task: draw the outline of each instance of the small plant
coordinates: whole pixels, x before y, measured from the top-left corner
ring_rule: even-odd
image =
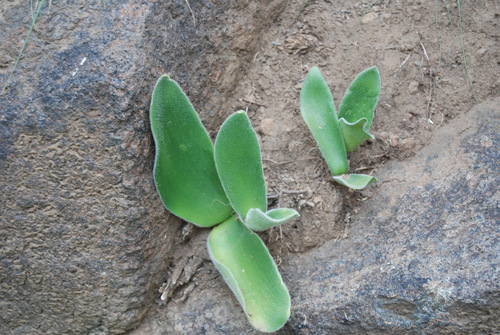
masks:
[[[272,332],[282,327],[290,315],[290,296],[273,259],[264,243],[255,232],[279,225],[299,216],[295,210],[286,208],[267,210],[266,188],[264,179],[258,139],[245,112],[241,111],[232,114],[222,125],[214,145],[189,100],[176,82],[164,75],[158,81],[153,92],[150,113],[151,126],[156,148],[154,178],[157,190],[165,207],[180,218],[202,227],[214,227],[209,235],[207,246],[212,261],[242,306],[250,323],[257,329],[264,332]]]
[[[359,74],[350,85],[342,100],[337,114],[333,97],[325,80],[318,67],[312,67],[305,80],[300,95],[300,108],[302,116],[311,131],[330,170],[333,175],[333,179],[341,184],[354,189],[361,189],[378,180],[374,177],[362,174],[347,174],[348,170],[347,152],[352,152],[367,139],[375,138],[369,131],[374,115],[374,111],[380,95],[380,75],[377,67],[370,67]]]

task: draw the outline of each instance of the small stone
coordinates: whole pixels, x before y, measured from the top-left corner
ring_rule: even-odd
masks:
[[[477,56],[480,58],[482,57],[487,53],[488,49],[487,49],[483,47],[482,47],[476,51]]]
[[[322,197],[318,196],[316,196],[313,198],[313,202],[316,204],[318,204],[324,201]]]
[[[276,132],[275,120],[272,118],[263,118],[260,124],[260,130],[263,135],[271,136],[275,136]]]
[[[395,148],[398,147],[399,143],[398,138],[398,136],[394,134],[390,136],[390,143],[391,147]]]
[[[378,14],[375,12],[371,12],[367,14],[361,19],[361,23],[363,24],[366,24],[371,22],[378,18]]]
[[[416,81],[411,81],[408,87],[408,92],[411,94],[416,94],[419,90],[419,83]]]

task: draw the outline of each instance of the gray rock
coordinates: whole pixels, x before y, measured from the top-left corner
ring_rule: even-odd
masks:
[[[431,143],[411,159],[401,162],[391,162],[378,171],[379,183],[364,193],[372,198],[362,203],[358,213],[353,217],[349,237],[343,240],[333,240],[304,254],[294,254],[285,259],[281,267],[292,296],[292,317],[279,334],[489,334],[500,332],[499,245],[498,162],[500,99],[485,102],[439,129]],[[256,334],[247,322],[237,302],[221,279],[213,280],[202,289],[195,289],[185,302],[172,302],[133,334]]]
[[[99,4],[55,3],[43,10],[24,55],[9,85],[0,97],[0,217],[0,234],[2,238],[0,249],[0,334],[120,334],[135,325],[147,310],[159,281],[176,228],[166,224],[168,217],[158,201],[151,178],[152,162],[151,142],[147,121],[147,93],[152,84],[144,82],[142,69],[138,68],[144,43],[142,34],[148,14],[143,5],[126,0],[119,6],[104,7]],[[3,3],[7,20],[2,23],[2,54],[15,54],[20,51],[15,41],[24,37],[30,22],[29,6],[23,1]],[[3,71],[1,81],[3,85],[8,73]]]
[[[306,334],[492,334],[500,331],[500,280],[498,271],[499,237],[498,179],[499,171],[498,135],[500,98],[482,104],[438,130],[432,142],[411,159],[403,162],[391,162],[376,174],[380,177],[379,187],[365,193],[374,196],[363,205],[353,220],[350,238],[340,241],[332,241],[308,254],[291,258],[286,266],[295,308],[294,315],[288,325],[290,330],[307,329]]]
[[[285,0],[239,3],[211,1],[191,2],[194,18],[185,0],[151,2],[124,0],[118,2],[100,1],[86,2],[56,1],[42,10],[23,56],[7,88],[0,96],[0,234],[0,334],[118,334],[136,326],[151,305],[166,274],[173,244],[181,238],[182,223],[164,210],[154,188],[152,179],[153,147],[148,122],[149,98],[157,78],[167,72],[180,83],[200,112],[209,130],[220,123],[219,110],[238,79],[245,74],[241,68],[255,53],[259,40],[255,38],[284,7]],[[32,20],[28,2],[16,0],[0,3],[0,83],[5,82]]]

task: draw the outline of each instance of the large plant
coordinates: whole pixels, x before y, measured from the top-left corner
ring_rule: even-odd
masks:
[[[232,114],[222,125],[214,145],[189,100],[176,82],[165,75],[158,80],[153,93],[150,111],[150,121],[156,148],[154,178],[157,190],[165,207],[180,218],[202,227],[214,227],[207,238],[209,254],[214,264],[242,306],[250,323],[257,329],[264,332],[271,332],[281,328],[290,316],[290,296],[273,259],[264,243],[254,231],[260,231],[281,224],[299,216],[295,210],[286,208],[268,210],[265,185],[258,139],[245,112],[241,111]]]

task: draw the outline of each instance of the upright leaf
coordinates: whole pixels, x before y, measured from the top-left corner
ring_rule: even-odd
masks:
[[[309,72],[304,82],[300,95],[300,108],[302,116],[309,128],[318,145],[319,148],[333,175],[339,175],[347,173],[348,167],[347,156],[343,136],[338,121],[333,98],[327,84],[320,71],[317,67],[312,67]]]
[[[240,111],[231,115],[222,125],[215,142],[215,164],[222,184],[230,203],[241,219],[245,219],[248,211],[252,208],[258,208],[263,211],[266,211],[267,205],[266,190],[262,166],[259,143],[256,135],[245,112]]]
[[[290,316],[290,297],[287,289],[282,280],[275,263],[261,239],[236,218],[232,218],[213,228],[209,236],[207,245],[211,259],[241,304],[250,323],[257,329],[264,332],[274,332],[283,326]]]
[[[352,152],[367,139],[374,138],[369,129],[372,123],[374,116],[374,111],[378,101],[380,93],[380,75],[377,67],[370,67],[357,75],[350,85],[340,104],[338,116],[346,147],[347,152]]]
[[[154,180],[161,199],[165,207],[174,214],[185,220],[201,226],[209,227],[217,224],[229,218],[232,211],[216,171],[213,155],[213,146],[209,136],[190,102],[182,90],[175,81],[164,75],[158,81],[153,92],[150,110],[150,121],[156,149],[154,172]]]

